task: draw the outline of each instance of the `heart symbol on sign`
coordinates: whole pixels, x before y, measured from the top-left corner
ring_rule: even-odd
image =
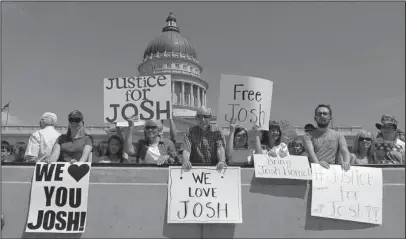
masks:
[[[68,173],[78,182],[89,172],[90,168],[88,164],[83,164],[80,166],[79,166],[75,164],[71,164],[68,169]]]

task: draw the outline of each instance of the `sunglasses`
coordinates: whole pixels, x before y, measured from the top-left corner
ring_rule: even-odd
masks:
[[[317,115],[319,116],[323,116],[323,115],[327,116],[331,113],[327,112],[318,112]]]
[[[146,126],[145,129],[148,130],[156,130],[159,128],[156,126]]]
[[[372,140],[373,139],[369,138],[360,137],[358,141],[360,142],[365,141],[372,142]]]
[[[82,119],[78,118],[69,118],[68,121],[69,119],[69,123],[79,123],[83,120]]]

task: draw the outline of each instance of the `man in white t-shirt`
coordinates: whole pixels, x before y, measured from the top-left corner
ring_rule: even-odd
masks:
[[[57,139],[61,134],[54,128],[55,124],[56,126],[57,118],[56,114],[49,112],[47,112],[42,115],[40,122],[40,127],[41,129],[33,133],[29,139],[27,147],[24,158],[26,162],[38,162],[42,161],[46,158],[50,157],[53,147]]]

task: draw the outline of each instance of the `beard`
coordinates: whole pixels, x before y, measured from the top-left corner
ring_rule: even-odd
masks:
[[[318,129],[319,128],[327,128],[329,125],[329,121],[325,123],[321,123],[317,122]]]

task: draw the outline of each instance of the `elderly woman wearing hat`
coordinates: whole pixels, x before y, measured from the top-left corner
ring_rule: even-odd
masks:
[[[289,155],[288,147],[284,141],[284,138],[282,134],[282,131],[278,122],[274,121],[270,121],[269,126],[269,131],[262,132],[261,138],[258,133],[256,137],[255,150],[255,154],[265,154],[272,157],[279,157],[283,158]]]
[[[93,141],[91,136],[85,133],[84,123],[83,119],[84,119],[83,115],[79,110],[75,110],[68,115],[69,123],[67,133],[60,136],[54,146],[49,162],[91,162],[92,160],[92,155]]]
[[[46,159],[49,159],[56,141],[61,134],[54,128],[57,122],[57,118],[56,114],[49,112],[45,112],[42,116],[39,123],[40,125],[40,130],[34,132],[29,138],[27,147],[25,152],[24,159],[27,162],[40,162]]]
[[[168,163],[173,163],[179,160],[177,158],[176,149],[174,143],[170,140],[163,138],[161,133],[163,129],[162,121],[158,120],[147,120],[144,125],[144,139],[140,139],[137,143],[133,144],[133,135],[134,123],[138,121],[138,117],[133,115],[128,121],[129,126],[128,131],[125,138],[124,145],[124,152],[132,157],[136,157],[136,163],[150,164],[154,164],[161,165]]]
[[[405,143],[400,140],[396,138],[397,126],[397,120],[393,116],[385,114],[381,117],[381,122],[377,123],[376,124],[377,129],[381,131],[382,137],[377,138],[373,144],[373,150],[375,158],[378,164],[405,164]]]

